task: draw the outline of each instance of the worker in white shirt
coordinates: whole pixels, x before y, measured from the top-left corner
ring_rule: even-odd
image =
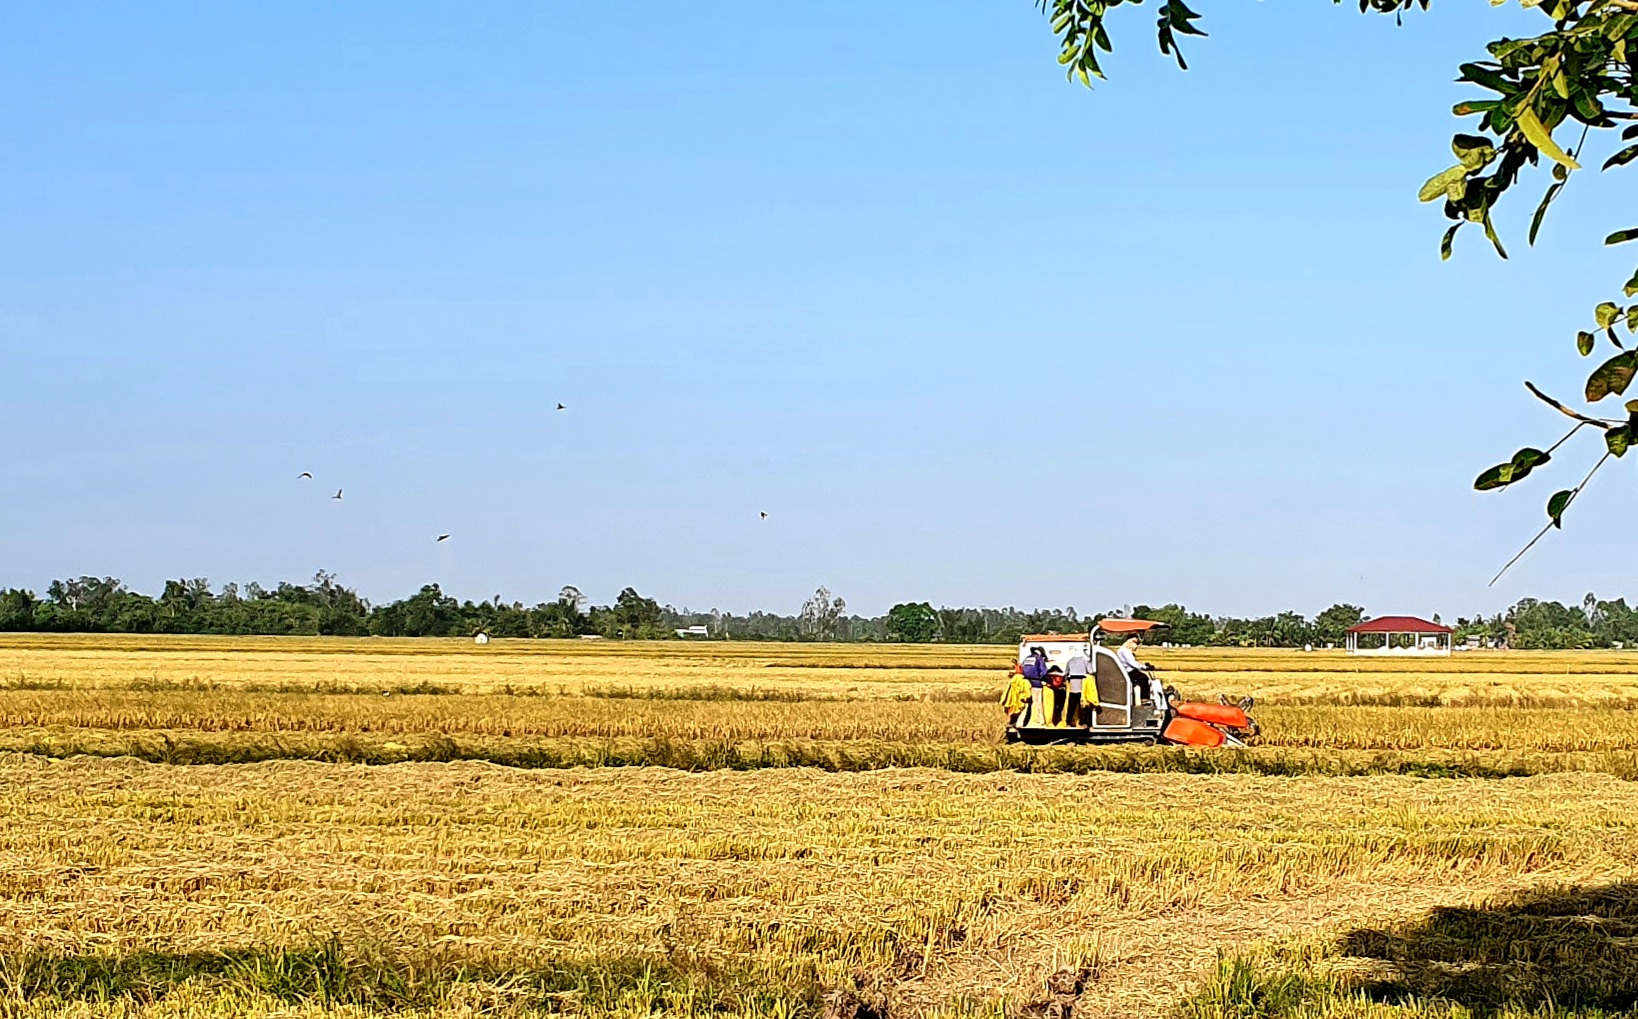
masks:
[[[1151,664],[1139,661],[1135,654],[1140,642],[1136,635],[1125,640],[1116,653],[1117,661],[1126,672],[1133,683],[1146,693],[1144,699],[1160,705],[1159,682],[1150,674],[1155,667]]]

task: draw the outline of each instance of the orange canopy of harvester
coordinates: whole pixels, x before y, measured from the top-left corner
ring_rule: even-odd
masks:
[[[1138,619],[1132,619],[1111,618],[1101,620],[1097,623],[1098,628],[1109,633],[1128,633],[1143,632],[1170,625],[1162,622]]]

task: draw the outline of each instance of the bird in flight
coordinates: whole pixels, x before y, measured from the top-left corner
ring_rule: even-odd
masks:
[[[556,406],[556,411],[562,411],[566,410],[565,405],[560,402]]]
[[[313,480],[313,475],[309,472],[303,472],[298,475],[298,479],[303,478],[310,480]]]
[[[442,542],[447,540],[451,535],[449,534],[440,534],[436,539],[437,542]]]
[[[764,511],[760,511],[760,519],[765,520],[768,518],[768,513]]]
[[[343,496],[343,489],[338,489],[337,493],[331,499],[338,500],[342,500]]]

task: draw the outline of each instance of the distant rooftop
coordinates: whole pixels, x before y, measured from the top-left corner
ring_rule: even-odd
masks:
[[[1448,634],[1453,632],[1449,627],[1414,616],[1402,615],[1381,617],[1363,622],[1348,628],[1347,633],[1405,633],[1428,634]]]

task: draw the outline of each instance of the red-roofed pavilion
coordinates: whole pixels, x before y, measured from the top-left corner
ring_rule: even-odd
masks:
[[[1357,624],[1346,631],[1347,640],[1346,649],[1349,654],[1417,654],[1450,655],[1453,630],[1438,623],[1412,616],[1397,615],[1380,617]],[[1366,646],[1361,647],[1361,635],[1367,635]],[[1407,638],[1396,645],[1394,637]],[[1373,638],[1379,635],[1382,639],[1379,646]]]

